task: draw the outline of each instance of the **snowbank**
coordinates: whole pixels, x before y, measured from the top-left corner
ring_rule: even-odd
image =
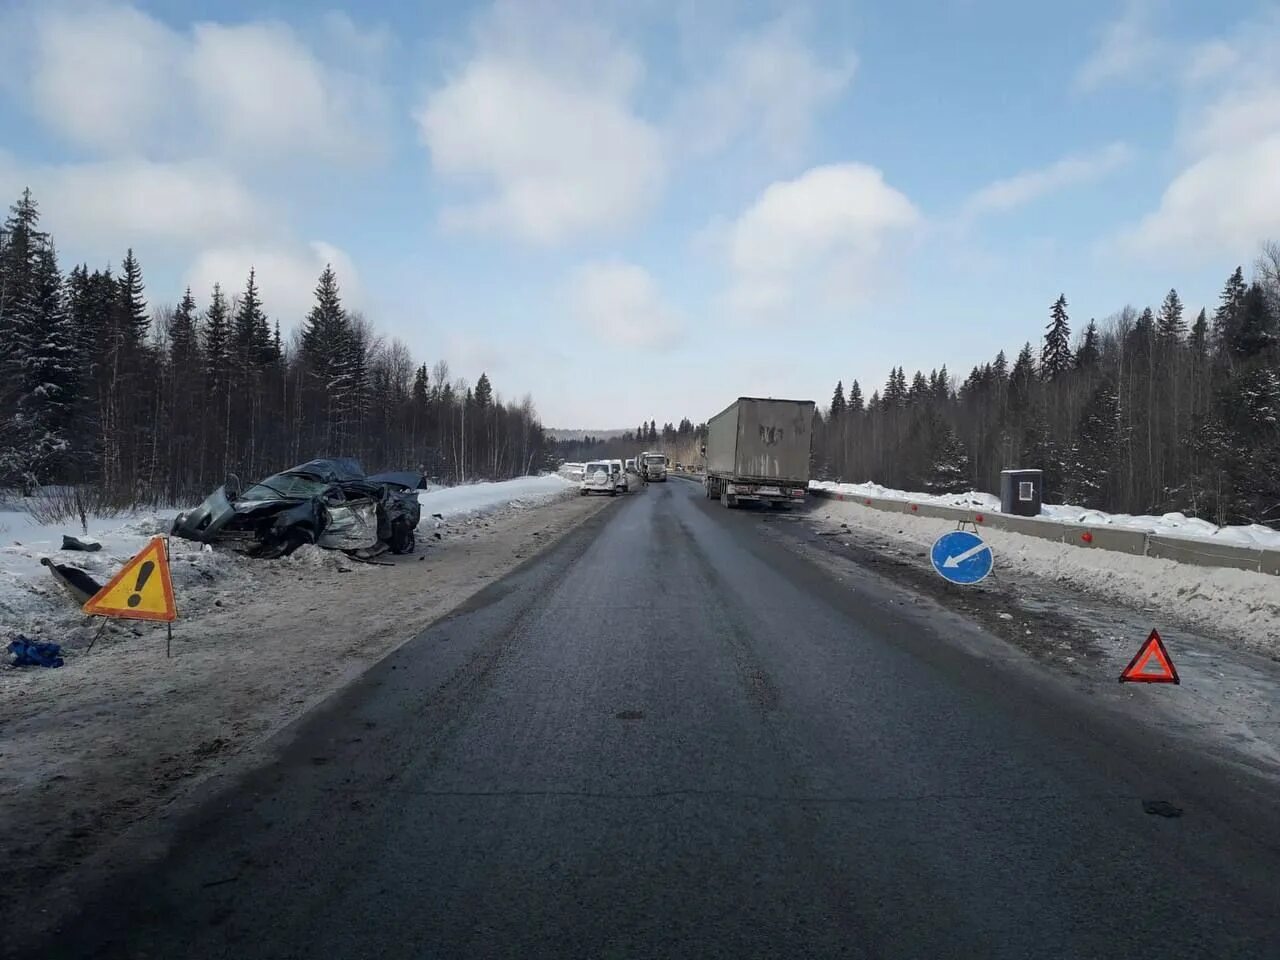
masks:
[[[1213,633],[1228,633],[1244,647],[1272,656],[1280,655],[1280,578],[1250,571],[1185,565],[1174,561],[1098,550],[1083,550],[1075,546],[989,528],[981,533],[994,551],[997,576],[1001,570],[1022,572],[1072,586],[1090,594],[1185,621]],[[824,503],[819,515],[928,547],[942,534],[955,528],[955,521],[879,511],[856,503],[835,501]]]
[[[1280,550],[1280,531],[1259,525],[1248,525],[1219,527],[1207,521],[1175,512],[1160,516],[1113,514],[1077,506],[1045,504],[1040,517],[1060,522],[1099,527],[1105,526],[1194,541],[1244,547]],[[1000,499],[990,494],[974,491],[964,493],[935,495],[926,493],[896,490],[868,482],[859,484],[812,481],[809,488],[852,496],[907,501],[914,503],[971,508],[991,513],[1000,513]]]
[[[424,526],[431,526],[432,515],[439,514],[446,518],[462,515],[487,512],[506,506],[533,506],[557,498],[574,489],[575,485],[565,478],[554,473],[535,477],[524,477],[498,482],[485,482],[424,491],[419,494]]]
[[[13,502],[0,506],[0,649],[9,634],[17,632],[75,647],[87,643],[98,624],[83,614],[39,561],[43,558],[80,568],[102,584],[155,535],[167,533],[178,508],[127,512],[112,518],[89,518],[87,534],[77,522],[42,524]],[[314,570],[339,570],[354,567],[342,553],[307,545],[278,563],[249,558],[229,550],[213,548],[178,538],[170,539],[171,570],[180,615],[184,620],[234,598],[263,580],[265,563],[271,565],[274,573],[294,576]],[[553,475],[420,491],[424,531],[437,528],[436,513],[448,518],[486,513],[502,508],[536,506],[557,498],[576,487],[561,477]],[[102,543],[97,552],[62,551],[62,534]]]
[[[113,518],[89,518],[87,535],[77,522],[41,524],[19,508],[9,506],[0,511],[0,640],[11,631],[38,635],[38,639],[73,643],[90,635],[96,624],[85,617],[39,561],[44,558],[83,570],[102,584],[154,536],[168,532],[175,510],[127,512]],[[227,588],[238,575],[247,582],[249,576],[240,557],[177,538],[170,540],[170,567],[181,616],[189,616],[213,603],[212,586]],[[63,533],[101,543],[101,549],[94,552],[61,550]]]

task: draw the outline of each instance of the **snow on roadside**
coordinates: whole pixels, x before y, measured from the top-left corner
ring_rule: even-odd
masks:
[[[495,482],[483,482],[419,492],[419,499],[422,509],[422,526],[430,529],[433,515],[439,514],[447,519],[456,516],[490,512],[496,509],[509,506],[519,507],[535,506],[560,497],[576,489],[576,484],[557,474],[548,474]]]
[[[1067,523],[1098,527],[1107,526],[1157,535],[1234,546],[1280,550],[1280,531],[1257,524],[1219,527],[1205,520],[1174,512],[1159,516],[1112,514],[1079,506],[1046,504],[1042,507],[1041,518]],[[810,488],[852,496],[907,501],[914,503],[979,509],[991,513],[1000,513],[1000,499],[990,494],[976,491],[937,495],[891,489],[870,482],[859,484],[811,481]]]
[[[24,511],[10,507],[0,512],[0,648],[13,633],[24,633],[36,639],[74,646],[87,641],[98,624],[84,615],[39,560],[43,558],[83,570],[100,583],[104,583],[153,536],[167,532],[176,510],[127,512],[112,518],[89,518],[87,535],[77,522],[41,524]],[[190,616],[212,605],[221,594],[241,580],[247,584],[251,577],[239,556],[175,538],[170,541],[171,574],[182,617]],[[63,533],[101,543],[101,550],[92,552],[61,550]]]
[[[20,632],[42,641],[54,641],[73,649],[88,644],[99,622],[84,615],[40,562],[41,558],[80,568],[102,584],[145,545],[151,536],[167,533],[177,509],[126,512],[112,518],[89,518],[87,534],[77,522],[41,524],[13,502],[0,506],[0,664],[7,662],[2,649],[13,635]],[[363,575],[377,568],[352,562],[340,552],[307,545],[281,561],[256,560],[175,537],[170,540],[171,571],[181,619],[187,619],[222,603],[229,602],[267,577],[296,577],[309,570],[342,568]],[[423,518],[420,532],[440,525],[431,515],[459,518],[541,505],[574,490],[577,486],[558,476],[552,475],[420,491]],[[61,550],[63,533],[102,544],[96,552]]]
[[[1001,569],[1015,570],[1062,583],[1106,599],[1154,611],[1187,622],[1212,633],[1226,633],[1246,649],[1280,658],[1280,578],[1250,571],[1192,566],[1167,560],[1078,547],[986,527],[981,534],[994,550],[997,575]],[[884,512],[852,502],[832,501],[822,503],[817,516],[872,530],[926,547],[939,536],[955,528],[955,521]]]

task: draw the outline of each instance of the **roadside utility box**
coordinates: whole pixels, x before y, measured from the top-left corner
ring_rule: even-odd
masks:
[[[1035,469],[1002,470],[1001,477],[1001,512],[1021,516],[1037,516],[1041,513],[1042,499],[1042,470]]]

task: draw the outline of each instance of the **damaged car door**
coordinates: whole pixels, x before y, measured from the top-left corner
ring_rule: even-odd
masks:
[[[340,487],[335,486],[325,493],[324,506],[328,521],[317,542],[319,546],[330,549],[355,550],[371,548],[378,543],[377,503],[367,498],[348,500]]]

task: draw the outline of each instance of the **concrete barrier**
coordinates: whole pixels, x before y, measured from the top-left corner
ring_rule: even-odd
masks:
[[[1264,551],[1260,549],[1208,543],[1155,535],[1148,535],[1148,555],[1194,564],[1235,568],[1264,572]]]
[[[978,509],[836,493],[812,488],[809,493],[820,498],[855,503],[872,509],[932,518],[973,521],[977,526],[1003,530],[1087,549],[1098,549],[1140,556],[1152,556],[1200,566],[1236,568],[1280,576],[1280,551],[1222,545],[1162,536],[1138,530],[1086,525],[1041,518],[1023,517],[983,511]]]

